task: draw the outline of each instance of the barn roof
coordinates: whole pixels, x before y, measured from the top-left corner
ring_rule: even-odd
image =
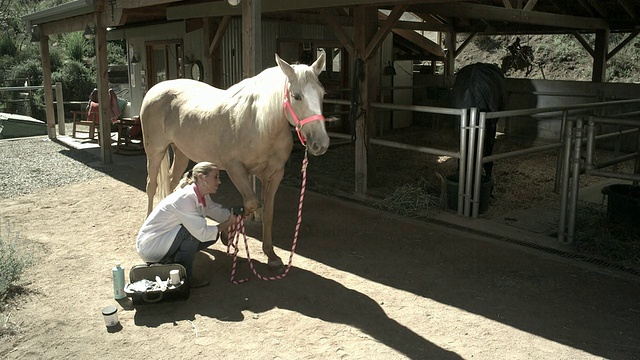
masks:
[[[293,21],[322,21],[322,17],[318,16],[319,11],[328,10],[345,22],[353,21],[348,17],[351,7],[367,5],[389,10],[398,5],[406,6],[405,11],[415,14],[421,22],[402,21],[396,27],[422,30],[472,32],[492,34],[523,34],[546,33],[592,32],[598,29],[608,29],[613,32],[632,32],[640,30],[640,0],[576,0],[572,1],[552,0],[398,0],[377,1],[373,0],[333,0],[313,1],[283,0],[279,1],[262,1],[262,11],[265,17],[287,18]],[[242,14],[240,6],[232,7],[224,0],[146,0],[131,2],[113,2],[116,11],[122,13],[122,26],[170,20]],[[93,0],[77,0],[25,16],[24,19],[35,25],[85,14],[92,13],[100,3]],[[105,13],[111,11],[107,3]]]

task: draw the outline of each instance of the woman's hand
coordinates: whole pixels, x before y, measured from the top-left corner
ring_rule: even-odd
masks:
[[[237,216],[233,214],[231,214],[227,220],[219,224],[219,229],[222,230],[226,230],[230,227],[235,224],[237,220]]]

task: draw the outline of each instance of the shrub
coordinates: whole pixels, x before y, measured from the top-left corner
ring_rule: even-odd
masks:
[[[63,91],[63,97],[65,101],[83,101],[87,100],[91,92],[95,86],[95,75],[93,75],[90,69],[85,66],[82,62],[76,61],[66,61],[59,70],[52,74],[52,82],[54,83],[58,82],[62,83]]]
[[[88,41],[84,37],[82,32],[74,32],[63,35],[62,41],[63,47],[63,51],[66,59],[79,62],[83,61],[85,57],[89,51],[89,45]]]
[[[29,59],[24,61],[16,63],[11,69],[11,79],[29,79],[29,84],[33,86],[37,86],[42,85],[43,81],[43,72],[42,63],[40,59]],[[15,86],[19,84],[13,85]]]
[[[12,228],[10,222],[0,217],[0,274],[3,274],[0,277],[0,308],[4,308],[4,303],[12,288],[16,287],[25,270],[33,264],[33,258],[24,245],[24,243],[16,230]]]
[[[9,36],[5,34],[5,35],[1,36],[0,39],[0,56],[8,56],[15,57],[15,56],[17,52],[17,46]]]

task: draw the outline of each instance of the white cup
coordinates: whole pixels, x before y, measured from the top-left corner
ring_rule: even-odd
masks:
[[[180,278],[179,270],[171,270],[170,273],[170,282],[172,285],[176,285],[180,284],[181,279]]]

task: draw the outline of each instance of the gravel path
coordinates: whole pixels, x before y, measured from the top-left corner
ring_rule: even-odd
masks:
[[[35,192],[42,189],[72,184],[103,176],[115,170],[117,166],[101,166],[98,171],[97,167],[101,159],[88,152],[70,148],[61,143],[51,140],[46,136],[0,140],[0,199],[17,197]]]

